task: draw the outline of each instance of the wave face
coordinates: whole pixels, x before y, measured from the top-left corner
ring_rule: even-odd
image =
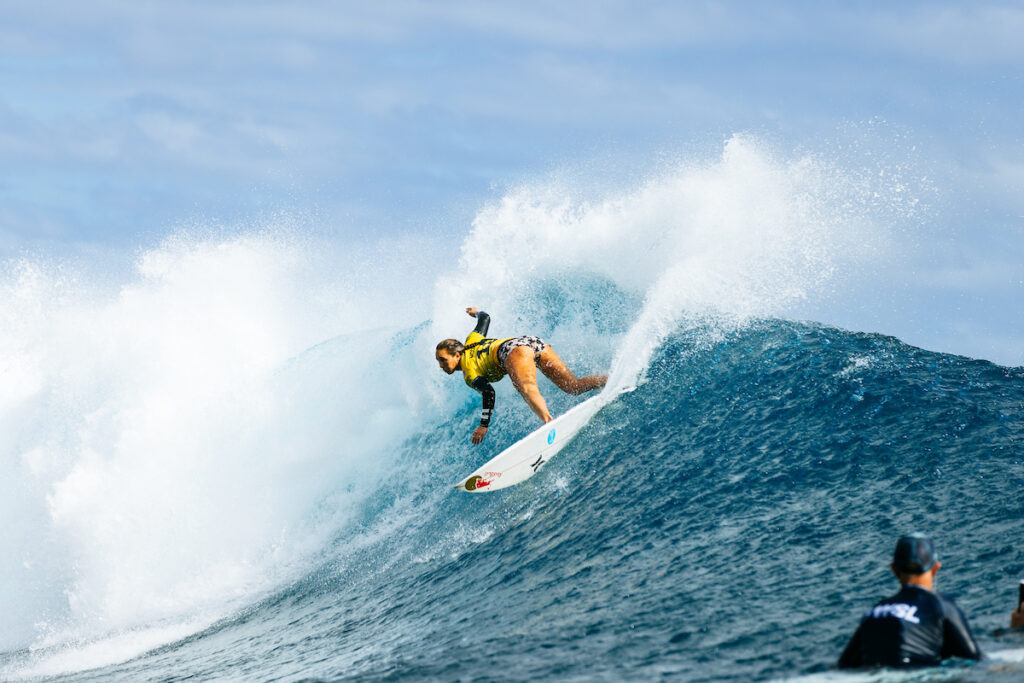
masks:
[[[469,468],[457,453],[475,409],[461,409],[453,426],[405,441],[383,485],[364,503],[361,521],[333,540],[330,560],[280,592],[193,637],[96,675],[172,677],[184,671],[202,678],[249,676],[396,679],[548,678],[742,680],[820,670],[833,662],[863,609],[895,587],[885,568],[896,535],[921,528],[934,534],[946,568],[939,579],[971,618],[986,650],[1000,645],[985,632],[1004,622],[1024,560],[1019,538],[1023,516],[1021,454],[1024,441],[1024,370],[909,348],[890,338],[790,322],[762,321],[707,345],[694,332],[672,335],[654,354],[647,381],[603,410],[570,446],[529,482],[502,495],[460,496],[446,488]],[[494,448],[514,439],[515,429],[505,429]]]
[[[780,160],[737,138],[717,161],[686,166],[616,196],[582,199],[555,187],[521,188],[479,214],[454,273],[443,262],[449,245],[427,241],[331,250],[293,234],[180,237],[144,254],[130,282],[115,286],[27,262],[8,269],[4,282],[4,370],[19,377],[0,394],[0,501],[8,526],[0,555],[0,675],[5,678],[136,679],[628,679],[743,680],[823,671],[833,662],[864,608],[893,589],[885,568],[896,535],[918,529],[934,535],[944,563],[940,588],[957,596],[989,651],[1004,646],[986,632],[1005,622],[1024,563],[1022,521],[1024,371],[908,347],[894,339],[783,319],[794,305],[823,298],[835,273],[860,264],[887,240],[871,219],[880,188],[862,186],[808,159]],[[535,419],[505,381],[498,385],[498,419],[481,448],[467,444],[480,400],[460,382],[439,373],[431,358],[435,340],[469,331],[466,304],[486,307],[495,334],[540,333],[580,373],[610,367],[613,400],[561,454],[526,484],[489,495],[459,495],[450,485],[535,426]],[[556,414],[577,402],[544,382],[542,389]]]

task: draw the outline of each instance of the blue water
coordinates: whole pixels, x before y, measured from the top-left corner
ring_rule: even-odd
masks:
[[[331,540],[335,551],[309,573],[225,621],[123,663],[67,677],[72,680],[153,679],[356,680],[751,680],[821,672],[832,665],[864,608],[896,588],[885,567],[896,535],[918,529],[934,535],[943,563],[939,585],[963,606],[985,651],[1024,645],[1022,637],[990,635],[1008,620],[1024,565],[1024,370],[911,348],[893,338],[770,319],[750,324],[713,343],[700,342],[696,331],[671,335],[655,352],[646,381],[605,408],[564,452],[525,485],[488,495],[466,495],[447,488],[476,463],[462,433],[476,408],[468,404],[448,428],[421,432],[403,443],[391,473],[361,508],[359,518]],[[495,434],[494,450],[515,438],[513,428]],[[971,677],[1000,675],[980,666]]]
[[[92,269],[31,258],[0,267],[0,520],[0,680],[126,680],[637,680],[736,681],[825,677],[865,609],[897,588],[886,567],[897,536],[918,530],[934,537],[943,565],[936,581],[964,609],[990,662],[943,666],[943,680],[1024,680],[1024,633],[1004,633],[1024,566],[1024,370],[910,347],[893,338],[800,321],[802,309],[828,313],[836,281],[872,264],[893,242],[906,189],[879,187],[817,159],[788,159],[734,137],[717,160],[701,160],[604,197],[580,199],[557,185],[518,189],[481,210],[469,234],[368,243],[331,242],[292,228],[178,235],[140,253],[132,265],[102,261]],[[610,372],[609,403],[566,448],[532,479],[508,490],[469,496],[451,485],[539,424],[508,382],[499,382],[496,419],[482,446],[469,445],[480,398],[431,360],[436,340],[468,333],[470,304],[490,311],[494,335],[539,334],[579,373]],[[542,378],[541,389],[555,415],[578,403]]]

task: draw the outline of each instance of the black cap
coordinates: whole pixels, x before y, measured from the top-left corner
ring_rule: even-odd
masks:
[[[893,565],[899,571],[911,574],[920,574],[930,570],[937,558],[932,540],[921,534],[913,534],[902,537],[898,540],[894,554]]]

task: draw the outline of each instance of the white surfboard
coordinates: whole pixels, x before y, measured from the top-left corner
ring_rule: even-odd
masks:
[[[520,483],[531,477],[568,443],[610,399],[600,394],[577,405],[562,415],[531,433],[500,453],[470,475],[455,485],[457,489],[475,493],[493,491]]]

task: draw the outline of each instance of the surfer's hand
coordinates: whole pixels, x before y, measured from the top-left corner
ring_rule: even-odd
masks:
[[[475,307],[469,307],[467,308],[466,309],[466,313],[471,316],[475,318],[479,309]]]
[[[481,443],[485,436],[487,432],[488,428],[483,426],[478,426],[474,431],[472,435],[472,443],[475,445]]]

